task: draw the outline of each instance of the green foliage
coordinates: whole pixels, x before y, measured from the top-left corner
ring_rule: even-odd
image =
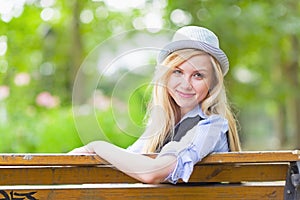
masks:
[[[188,24],[205,26],[214,30],[220,39],[220,45],[230,59],[230,70],[225,79],[229,97],[234,106],[241,124],[241,133],[244,149],[283,148],[278,135],[281,132],[289,137],[287,146],[293,147],[297,130],[296,108],[299,103],[299,49],[300,28],[299,21],[300,2],[291,0],[257,1],[247,0],[209,1],[205,0],[171,1],[145,1],[141,7],[128,7],[122,10],[112,6],[103,1],[67,1],[57,0],[51,5],[42,5],[42,1],[26,1],[23,7],[8,20],[0,12],[0,42],[6,39],[7,51],[2,55],[3,46],[0,45],[0,87],[9,87],[9,93],[6,98],[0,92],[0,152],[65,152],[86,142],[78,129],[84,129],[87,136],[86,140],[105,139],[122,147],[130,145],[142,132],[149,93],[145,93],[146,87],[137,88],[134,92],[128,90],[129,86],[149,81],[152,74],[147,72],[148,77],[129,73],[124,85],[120,85],[116,91],[116,77],[104,77],[104,81],[97,89],[101,90],[106,97],[122,107],[111,106],[95,111],[92,115],[81,116],[82,124],[79,128],[74,120],[72,105],[72,98],[74,82],[78,70],[83,61],[95,47],[120,32],[135,29],[144,19],[152,19],[150,14],[156,13],[163,24],[162,28],[173,29]],[[287,114],[283,130],[278,128],[281,121],[278,121],[282,108]],[[98,75],[96,67],[81,89],[91,86],[92,79]],[[52,104],[37,102],[41,94],[52,100]],[[48,20],[41,16],[46,12],[54,14],[52,19]],[[174,9],[185,15],[174,20]],[[112,45],[111,49],[119,49],[122,43]],[[98,120],[96,125],[91,126],[91,117]],[[125,70],[119,72],[118,76],[129,72]],[[97,134],[99,126],[102,130],[102,134]],[[258,139],[262,144],[255,143]],[[275,142],[279,146],[272,146]],[[81,95],[85,95],[84,90]]]
[[[66,108],[53,109],[49,110],[44,108],[29,107],[22,112],[18,112],[13,115],[9,115],[5,122],[2,121],[0,128],[1,136],[0,147],[1,145],[1,152],[66,152],[82,144],[78,137],[73,121],[72,113],[70,109]]]

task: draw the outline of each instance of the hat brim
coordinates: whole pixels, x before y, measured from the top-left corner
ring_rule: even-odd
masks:
[[[228,59],[226,55],[221,49],[217,48],[214,47],[206,43],[192,40],[181,40],[179,41],[175,41],[168,44],[162,49],[158,55],[157,60],[158,63],[160,63],[169,55],[174,52],[178,50],[185,49],[196,49],[201,50],[209,54],[215,58],[219,63],[224,76],[228,72],[229,68],[229,63]]]

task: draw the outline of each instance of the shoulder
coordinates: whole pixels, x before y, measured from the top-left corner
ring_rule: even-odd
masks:
[[[221,115],[217,114],[206,115],[202,110],[201,105],[200,105],[194,109],[193,112],[193,113],[198,115],[200,116],[202,120],[201,121],[205,123],[228,123],[226,118]]]
[[[224,126],[228,126],[228,120],[224,117],[223,116],[214,114],[215,115],[206,116],[203,118],[202,116],[202,120],[199,121],[199,125],[211,124],[213,125]]]
[[[207,115],[202,111],[201,106],[200,104],[199,106],[195,107],[195,108],[185,115],[181,121],[182,121],[186,118],[191,117],[200,116],[200,120],[198,123],[198,127],[201,126],[213,126],[218,127],[225,131],[229,130],[228,129],[228,120],[224,117],[221,115],[216,114],[208,115]]]

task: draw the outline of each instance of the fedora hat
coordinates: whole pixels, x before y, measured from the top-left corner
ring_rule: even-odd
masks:
[[[203,27],[195,26],[186,26],[177,30],[174,35],[171,43],[167,44],[159,53],[157,59],[158,63],[160,63],[169,55],[174,52],[178,50],[185,49],[198,49],[203,51],[209,54],[215,58],[219,63],[221,67],[224,76],[228,72],[229,68],[229,63],[228,59],[226,55],[219,47],[219,41],[217,36],[211,31]]]

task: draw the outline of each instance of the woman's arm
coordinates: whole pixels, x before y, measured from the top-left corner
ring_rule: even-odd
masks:
[[[89,143],[88,145],[73,150],[69,153],[92,153],[94,152],[117,168],[121,171],[134,178],[144,183],[156,183],[163,182],[168,175],[173,171],[176,165],[177,160],[175,156],[167,155],[158,157],[154,159],[143,155],[129,152],[112,144],[102,141],[97,141]]]

